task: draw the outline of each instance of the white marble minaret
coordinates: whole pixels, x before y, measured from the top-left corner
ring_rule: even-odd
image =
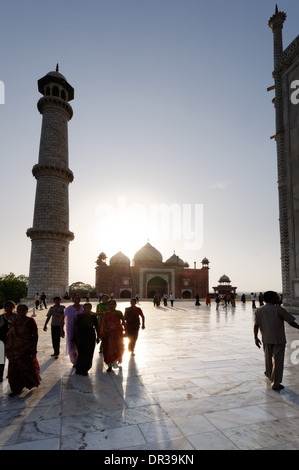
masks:
[[[73,172],[69,169],[68,144],[68,121],[72,118],[73,110],[69,103],[74,97],[74,90],[63,75],[58,72],[58,65],[55,71],[50,72],[38,81],[38,90],[43,95],[38,102],[37,107],[42,116],[42,124],[38,162],[31,171],[36,179],[36,191],[33,223],[33,227],[27,230],[27,235],[32,241],[29,277],[28,298],[33,298],[37,292],[45,292],[49,300],[56,295],[64,295],[69,286],[69,243],[74,237],[73,233],[69,231],[69,207],[68,186],[73,180]]]

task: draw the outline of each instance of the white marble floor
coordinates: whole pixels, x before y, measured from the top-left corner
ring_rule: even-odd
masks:
[[[280,392],[273,392],[264,376],[263,352],[256,347],[253,340],[253,311],[249,302],[244,307],[238,303],[235,309],[216,310],[215,305],[195,307],[193,302],[175,302],[174,308],[154,307],[150,301],[140,303],[146,317],[146,329],[140,331],[135,358],[126,351],[121,368],[109,374],[96,346],[92,370],[87,377],[77,376],[64,352],[66,340],[62,341],[62,355],[56,360],[50,357],[52,353],[50,330],[43,332],[46,310],[38,311],[36,319],[39,329],[38,358],[41,368],[42,382],[39,388],[24,392],[18,397],[12,398],[8,396],[10,389],[6,379],[0,385],[0,450],[71,450],[75,449],[98,450],[250,450],[265,449],[299,450],[299,332],[286,324],[288,342],[286,354],[284,380],[285,389]],[[119,301],[118,308],[123,311],[129,302]]]

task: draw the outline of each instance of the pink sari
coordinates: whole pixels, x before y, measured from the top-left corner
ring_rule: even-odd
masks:
[[[74,335],[76,322],[78,315],[83,313],[83,308],[82,304],[79,311],[74,308],[72,304],[71,306],[66,307],[64,311],[64,316],[66,327],[66,351],[69,355],[71,363],[74,365],[76,364],[78,356],[78,352],[76,344],[72,340]]]

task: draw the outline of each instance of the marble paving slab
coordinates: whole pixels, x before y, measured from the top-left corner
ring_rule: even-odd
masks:
[[[293,353],[292,342],[299,339],[298,332],[286,325],[287,341],[284,381],[285,389],[280,392],[273,392],[264,374],[263,352],[255,346],[253,339],[253,312],[250,303],[217,311],[215,305],[195,307],[193,301],[175,302],[175,307],[155,308],[149,300],[140,303],[146,318],[146,329],[140,331],[134,358],[126,349],[121,367],[109,374],[97,347],[94,356],[92,369],[87,377],[77,376],[65,352],[65,340],[62,341],[60,358],[56,360],[51,358],[52,350],[50,330],[43,332],[46,310],[37,312],[36,321],[39,329],[38,358],[41,368],[42,381],[40,387],[29,391],[25,389],[19,397],[9,398],[10,388],[6,378],[0,385],[0,450],[127,450],[134,451],[166,450],[295,450],[299,450],[299,365],[292,362]],[[119,300],[118,307],[122,312],[129,302]]]

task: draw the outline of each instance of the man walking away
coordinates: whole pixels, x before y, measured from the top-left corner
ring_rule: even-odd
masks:
[[[263,343],[265,363],[265,374],[271,382],[271,386],[273,390],[280,390],[284,388],[281,384],[283,375],[284,359],[286,340],[284,322],[288,323],[294,328],[299,329],[299,325],[295,321],[296,318],[279,305],[279,298],[277,293],[273,291],[268,291],[264,293],[264,300],[265,304],[257,309],[255,314],[254,333],[255,344],[259,349]],[[262,337],[262,343],[258,337],[258,332],[260,329]]]

